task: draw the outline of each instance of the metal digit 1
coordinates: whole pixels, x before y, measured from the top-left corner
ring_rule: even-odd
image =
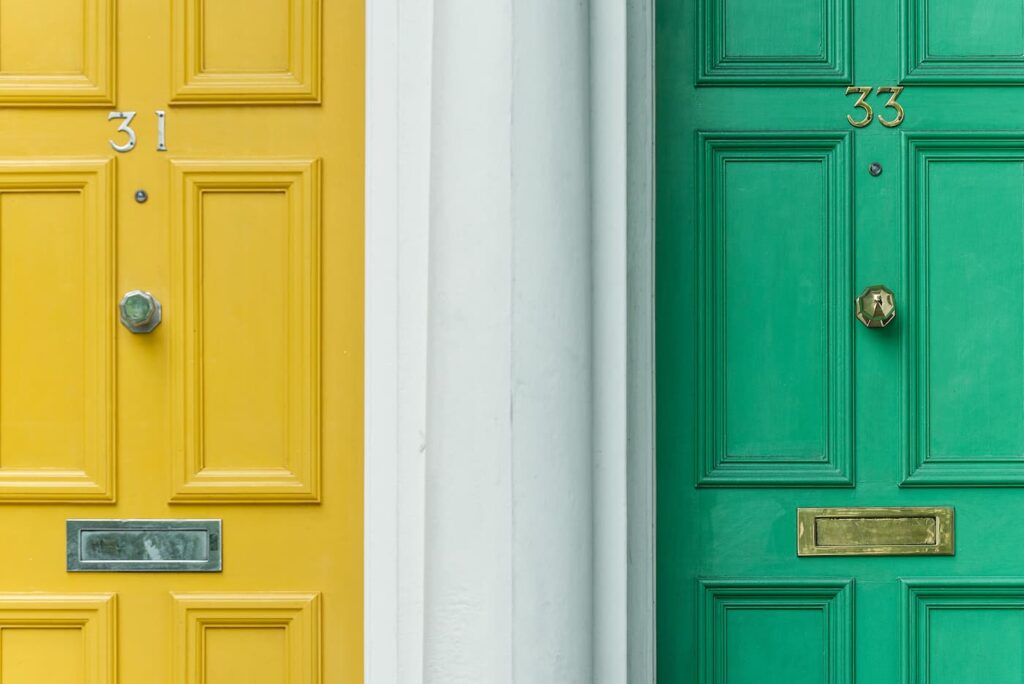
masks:
[[[110,112],[108,116],[108,121],[120,119],[124,119],[116,131],[124,133],[128,136],[128,140],[125,144],[120,145],[111,140],[109,142],[112,148],[119,153],[124,153],[132,150],[136,144],[136,133],[131,127],[131,123],[137,112]]]
[[[866,98],[871,94],[872,90],[871,86],[858,87],[852,86],[846,89],[846,95],[859,93],[860,96],[854,106],[855,107],[864,109],[866,113],[864,118],[858,121],[848,114],[847,118],[850,124],[855,127],[860,128],[870,125],[874,115],[872,107],[866,102]]]
[[[158,138],[157,151],[167,151],[166,140],[166,115],[164,110],[156,110],[157,122],[157,128]]]
[[[877,92],[878,94],[891,93],[891,96],[884,107],[889,108],[893,108],[897,114],[896,118],[890,121],[879,115],[879,120],[884,126],[892,128],[899,126],[903,121],[905,117],[905,112],[901,104],[896,101],[904,88],[903,86],[895,86],[893,87],[879,87]]]

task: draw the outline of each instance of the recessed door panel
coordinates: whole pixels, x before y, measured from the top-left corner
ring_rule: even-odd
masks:
[[[696,373],[700,379],[701,415],[698,432],[704,457],[700,485],[850,484],[852,465],[851,366],[846,360],[851,328],[843,285],[848,279],[852,260],[849,218],[842,208],[846,204],[848,176],[847,141],[843,136],[793,136],[702,134],[706,198],[698,241],[698,302],[703,303],[695,320],[700,345]]]
[[[72,105],[111,105],[114,97],[114,0],[48,0],[44,3],[33,0],[3,0],[0,4],[0,103],[7,105],[67,106]]]
[[[965,136],[911,136],[908,151],[914,165],[909,187],[913,213],[908,232],[907,300],[912,326],[907,330],[908,412],[912,425],[906,484],[1011,484],[1024,482],[1024,184],[1024,139]]]
[[[174,0],[173,101],[179,104],[224,103],[281,103],[314,102],[319,100],[321,63],[320,40],[320,0],[221,0],[215,3],[204,0]]]
[[[904,4],[905,18],[904,48],[906,73],[903,81],[912,82],[956,83],[967,85],[974,83],[1019,83],[1024,81],[1024,7],[1015,0],[907,0]]]
[[[850,12],[851,0],[783,0],[770,4],[753,0],[700,0],[700,72],[697,82],[701,84],[814,83],[846,83],[851,70]]]
[[[114,230],[111,200],[114,168],[110,162],[32,162],[0,164],[0,500],[108,500],[114,497],[114,414],[113,319],[109,306],[114,282]]]
[[[176,334],[174,380],[176,500],[212,499],[233,500],[316,500],[319,495],[320,440],[320,404],[319,175],[317,162],[264,162],[175,162],[174,239],[175,302],[183,317]]]

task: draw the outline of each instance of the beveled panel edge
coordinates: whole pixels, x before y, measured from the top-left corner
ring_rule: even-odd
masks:
[[[86,67],[79,74],[20,74],[0,75],[0,104],[4,107],[29,108],[56,107],[94,107],[113,106],[116,99],[116,21],[115,0],[83,0],[86,4],[94,4],[96,17],[90,17],[86,14],[84,42],[87,52]],[[91,62],[92,72],[87,71]]]
[[[179,319],[190,323],[175,327],[172,333],[172,436],[176,441],[172,456],[172,503],[257,503],[274,504],[319,503],[321,494],[322,434],[321,304],[323,295],[321,273],[321,160],[317,158],[264,158],[245,160],[178,159],[171,162],[172,188],[172,225],[179,234],[172,241],[172,262],[178,265],[173,271],[172,292],[181,312]],[[295,201],[310,230],[307,247],[310,255],[308,316],[314,332],[310,336],[307,363],[309,390],[302,393],[309,405],[310,417],[308,458],[290,468],[232,469],[206,469],[197,437],[203,417],[194,415],[193,404],[198,380],[195,365],[186,362],[187,355],[195,353],[197,337],[202,329],[193,322],[194,267],[185,268],[197,258],[194,246],[195,236],[187,230],[187,219],[195,209],[192,194],[210,189],[263,192],[300,186],[301,196]],[[303,257],[300,249],[294,258]]]
[[[906,556],[929,555],[950,556],[955,555],[955,512],[953,507],[835,507],[831,508],[797,508],[797,555],[801,557],[818,556]],[[816,538],[816,521],[821,518],[868,519],[877,518],[935,518],[937,542],[933,545],[874,545],[818,546]]]
[[[902,266],[904,285],[902,311],[911,312],[913,323],[907,326],[902,342],[901,378],[903,399],[900,403],[901,417],[900,424],[907,436],[899,440],[901,469],[899,487],[1024,487],[1024,454],[1018,459],[971,457],[952,459],[928,459],[927,454],[927,402],[921,399],[925,388],[918,359],[928,342],[919,338],[927,323],[924,309],[919,304],[916,258],[920,253],[922,207],[919,199],[924,194],[922,174],[930,162],[936,159],[975,161],[989,157],[997,161],[1012,159],[1024,162],[1024,133],[999,131],[901,132],[904,165],[906,170],[903,190],[904,222]]]
[[[287,592],[268,591],[243,593],[170,593],[174,611],[172,646],[173,656],[172,684],[203,684],[205,668],[205,631],[208,627],[284,629],[286,637],[288,662],[286,666],[287,681],[299,684],[319,684],[322,676],[322,655],[321,594],[317,592]]]
[[[916,684],[926,680],[929,660],[929,639],[928,618],[934,610],[951,609],[1002,610],[1012,607],[1018,610],[1024,610],[1024,579],[1008,577],[976,577],[972,578],[952,577],[901,577],[899,581],[901,592],[901,638],[902,684]]]
[[[118,615],[116,593],[33,593],[0,593],[0,627],[11,626],[43,629],[52,628],[78,628],[82,632],[84,668],[81,681],[85,684],[113,684],[117,681]],[[8,611],[15,614],[9,622],[4,617]]]
[[[239,72],[210,73],[201,71],[201,50],[197,42],[202,29],[188,5],[196,0],[174,0],[172,10],[173,16],[171,57],[172,71],[170,103],[176,106],[231,105],[315,105],[321,103],[322,75],[322,0],[289,0],[288,4],[300,17],[291,17],[290,56],[292,71],[281,73]]]
[[[853,83],[853,50],[851,0],[821,0],[827,20],[820,60],[809,60],[804,57],[789,56],[729,58],[725,53],[724,38],[721,15],[724,0],[698,0],[695,86],[818,85],[848,85]]]
[[[222,572],[223,542],[222,521],[218,519],[67,519],[66,524],[66,571],[71,572],[113,572],[117,573],[132,572]],[[124,531],[137,530],[168,531],[182,530],[201,531],[207,533],[209,558],[201,561],[86,561],[81,559],[81,532],[102,530]]]
[[[980,84],[996,84],[1011,85],[1024,83],[1024,56],[1015,59],[1011,57],[990,57],[983,55],[974,55],[931,57],[926,52],[927,9],[924,4],[927,0],[901,0],[901,14],[903,18],[903,29],[900,33],[900,83],[942,86],[976,86]]]
[[[114,353],[117,330],[116,317],[108,303],[113,300],[117,266],[116,247],[115,195],[117,184],[117,159],[76,158],[68,159],[44,157],[34,158],[0,159],[0,192],[46,191],[93,190],[92,194],[85,196],[83,215],[97,223],[97,249],[107,261],[98,265],[94,285],[97,289],[95,305],[102,334],[97,333],[96,358],[104,361],[106,367],[94,369],[97,374],[98,396],[93,397],[91,408],[102,413],[92,426],[97,432],[102,448],[88,463],[85,470],[51,468],[25,469],[6,469],[0,466],[0,505],[23,503],[112,503],[116,501],[117,449],[115,416],[117,385]],[[5,176],[13,176],[19,180],[5,182]]]
[[[834,684],[851,684],[854,680],[853,635],[855,579],[850,578],[722,578],[699,577],[697,581],[698,595],[698,630],[699,683],[704,684],[722,684],[723,678],[717,676],[716,667],[723,662],[726,647],[725,614],[729,608],[744,608],[752,610],[791,610],[796,607],[820,610],[826,623],[825,630],[828,681]]]
[[[698,131],[695,158],[698,168],[695,265],[697,306],[695,370],[698,416],[695,433],[696,487],[854,487],[855,469],[853,454],[853,364],[851,356],[854,330],[853,317],[848,314],[853,283],[853,225],[849,200],[852,196],[852,132],[724,132]],[[718,165],[720,151],[733,152],[771,153],[773,158],[786,157],[816,160],[826,165],[829,200],[825,204],[829,220],[842,239],[830,240],[828,297],[829,315],[827,326],[833,346],[829,351],[829,402],[838,408],[827,413],[827,459],[796,461],[763,460],[729,461],[718,450],[725,437],[713,413],[725,411],[716,400],[715,385],[720,382],[719,369],[714,360],[722,351],[717,348],[719,304],[709,292],[711,280],[721,270],[706,237],[715,227],[718,200],[711,189],[721,182]]]

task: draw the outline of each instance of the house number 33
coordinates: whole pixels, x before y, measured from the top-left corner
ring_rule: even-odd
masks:
[[[856,120],[848,113],[847,118],[850,124],[858,129],[868,126],[874,118],[874,111],[866,99],[871,95],[873,88],[869,86],[858,87],[852,86],[846,89],[846,95],[859,94],[859,98],[853,106],[862,109],[865,113],[862,119]],[[902,106],[896,101],[904,87],[902,86],[887,86],[876,89],[879,95],[886,93],[891,94],[884,108],[892,108],[896,113],[895,119],[889,120],[880,115],[878,116],[879,122],[886,127],[894,128],[900,125],[905,117],[905,112]]]
[[[133,121],[137,113],[133,111],[109,112],[108,121],[121,120],[117,129],[118,133],[125,134],[124,142],[120,143],[109,139],[110,146],[119,153],[125,153],[131,151],[137,144],[137,135],[132,126]],[[157,151],[166,151],[166,114],[162,109],[155,112],[157,119]]]

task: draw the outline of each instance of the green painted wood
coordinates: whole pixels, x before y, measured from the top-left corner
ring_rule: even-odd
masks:
[[[906,70],[901,81],[908,83],[958,84],[997,83],[1024,83],[1024,5],[1017,0],[962,1],[958,0],[903,0],[905,17],[903,38]]]
[[[763,84],[847,83],[851,73],[850,0],[773,0],[772,4],[760,0],[707,0],[699,5],[702,55],[698,84]]]
[[[1022,258],[1024,244],[1024,135],[969,133],[909,134],[907,138],[909,219],[906,264],[908,310],[914,318],[905,335],[909,422],[913,427],[905,471],[904,485],[1013,486],[1024,484],[1024,314],[1024,273]]]
[[[1020,524],[1024,481],[1024,90],[1004,85],[1024,83],[1024,5],[1015,0],[852,0],[848,7],[825,0],[761,3],[718,0],[658,0],[656,9],[657,125],[656,345],[657,367],[657,604],[659,682],[787,684],[791,682],[923,683],[1024,681],[1024,571],[1024,525]],[[956,511],[956,548],[953,557],[796,557],[797,507],[952,506]],[[901,127],[852,129],[846,120],[855,99],[844,95],[846,85],[900,85],[907,119]],[[833,672],[837,643],[817,608],[794,604],[777,589],[833,582],[849,588],[847,613],[822,600],[851,636],[851,656]],[[898,318],[886,329],[869,331],[853,321],[853,299],[863,287],[882,282],[896,291]],[[886,96],[871,96],[877,114],[882,112]],[[852,38],[836,53],[835,33]],[[718,609],[732,595],[743,607]],[[877,178],[867,172],[872,161],[884,167]]]
[[[997,579],[986,580],[954,578],[913,579],[902,582],[903,684],[926,682],[930,684],[961,684],[965,682],[1019,682],[1024,668],[1024,652],[1019,643],[1024,630],[1024,581]]]
[[[765,672],[772,672],[780,681],[811,684],[852,684],[852,615],[853,581],[808,579],[804,580],[708,580],[700,582],[701,612],[700,650],[703,655],[700,676],[701,684],[762,684]],[[758,653],[760,657],[751,659],[751,653]]]
[[[721,134],[699,134],[698,143],[704,171],[698,193],[703,198],[697,234],[697,300],[701,305],[697,316],[699,385],[698,449],[705,455],[698,478],[699,485],[775,486],[780,484],[848,486],[852,485],[852,366],[850,362],[852,319],[844,314],[849,308],[853,257],[848,188],[850,183],[849,134]],[[765,230],[780,224],[787,227],[766,240]],[[783,390],[793,401],[775,401]]]

